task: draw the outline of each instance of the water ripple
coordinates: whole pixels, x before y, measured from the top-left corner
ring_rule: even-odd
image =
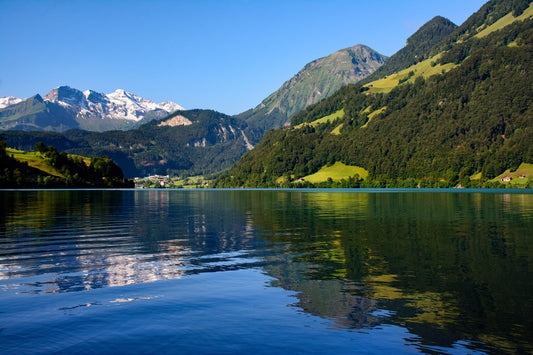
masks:
[[[112,218],[106,220],[90,218],[81,219],[73,218],[60,218],[53,221],[48,220],[45,227],[42,220],[35,224],[27,223],[21,228],[22,223],[15,222],[0,232],[0,287],[14,289],[20,293],[57,293],[87,290],[96,288],[120,286],[179,278],[189,274],[232,270],[261,266],[262,258],[253,255],[254,250],[241,250],[221,251],[217,248],[201,250],[195,250],[190,238],[173,238],[152,243],[149,236],[140,239],[143,229],[138,229],[134,220],[117,221]],[[206,227],[200,230],[207,235]]]

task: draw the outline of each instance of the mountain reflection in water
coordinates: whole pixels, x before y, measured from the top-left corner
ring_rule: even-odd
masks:
[[[327,321],[331,330],[363,332],[387,326],[400,326],[413,336],[409,339],[419,351],[456,352],[492,351],[529,352],[533,350],[533,242],[533,194],[484,192],[471,193],[394,191],[340,192],[280,190],[210,191],[79,191],[0,191],[3,212],[0,218],[0,289],[7,294],[51,294],[77,292],[187,278],[198,274],[257,269],[269,277],[269,286],[294,292],[292,307]],[[120,304],[135,301],[157,301],[160,296],[124,297],[118,292],[112,302]]]

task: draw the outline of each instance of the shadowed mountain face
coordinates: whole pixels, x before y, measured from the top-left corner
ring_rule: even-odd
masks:
[[[246,123],[241,120],[211,110],[184,110],[176,112],[161,120],[155,120],[142,125],[136,129],[124,131],[91,132],[75,129],[61,133],[32,131],[5,131],[0,134],[0,138],[6,142],[8,147],[29,151],[40,141],[47,145],[53,145],[67,153],[90,157],[107,156],[117,163],[127,177],[145,176],[153,174],[202,175],[219,171],[230,167],[246,152],[252,147],[245,133]]]
[[[358,82],[369,75],[386,62],[387,58],[366,46],[358,45],[340,50],[328,56],[316,60],[308,64],[292,78],[284,83],[281,88],[269,96],[257,108],[242,113],[238,117],[245,119],[250,127],[252,139],[257,142],[265,131],[272,128],[278,128],[289,122],[292,116],[309,105],[316,103],[332,94],[344,85]]]
[[[49,101],[45,101],[39,94],[4,108],[0,110],[0,129],[7,130],[45,131],[63,131],[67,129],[80,127],[78,123],[75,119],[76,114],[74,110]]]

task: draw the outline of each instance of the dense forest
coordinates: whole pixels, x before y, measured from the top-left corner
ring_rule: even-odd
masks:
[[[473,38],[480,30],[494,24],[503,17],[511,12],[514,17],[520,16],[529,6],[532,0],[491,0],[485,4],[475,13],[471,16],[449,36],[442,41],[430,51],[430,54],[435,54],[449,50],[458,44],[462,43]]]
[[[390,57],[386,63],[366,78],[361,81],[360,84],[365,84],[381,78],[408,67],[423,60],[428,52],[436,45],[453,32],[458,27],[447,19],[437,16],[420,28],[417,32],[407,39],[406,46]]]
[[[122,171],[119,166],[107,157],[84,158],[79,156],[68,155],[64,152],[59,152],[55,146],[47,146],[40,141],[34,146],[35,154],[20,153],[29,158],[24,160],[18,159],[8,152],[5,141],[0,141],[0,188],[102,188],[133,187],[133,182],[124,178]]]
[[[369,173],[368,181],[360,181],[359,177],[353,177],[351,182],[344,181],[344,185],[375,187],[450,187],[460,185],[464,187],[497,186],[497,182],[489,181],[507,169],[514,170],[522,163],[533,163],[533,85],[533,19],[519,21],[486,36],[457,44],[442,55],[441,61],[460,64],[448,72],[425,78],[421,76],[397,86],[388,93],[371,93],[368,86],[350,85],[341,89],[334,95],[294,116],[291,128],[269,131],[259,145],[240,160],[230,171],[219,178],[216,186],[310,186],[307,182],[298,180],[336,162],[365,168]],[[313,124],[318,119],[343,109],[344,115],[332,121]]]

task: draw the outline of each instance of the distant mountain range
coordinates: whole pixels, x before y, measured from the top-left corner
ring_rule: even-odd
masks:
[[[264,132],[272,128],[278,128],[289,122],[292,116],[309,105],[316,103],[332,94],[342,86],[352,83],[356,83],[371,74],[386,62],[388,57],[380,54],[365,45],[355,45],[355,46],[343,49],[325,57],[310,62],[294,76],[283,84],[278,90],[270,95],[255,108],[242,113],[236,116],[247,121],[249,135],[255,143],[261,139]]]
[[[43,97],[38,94],[28,99],[9,97],[0,98],[0,130],[36,130],[62,132],[69,129],[76,128],[92,131],[102,131],[118,129],[124,130],[136,128],[142,124],[156,118],[162,118],[173,112],[184,108],[173,102],[165,102],[157,104],[152,101],[119,89],[109,94],[104,94],[89,90],[84,92],[67,86],[62,86],[52,90]]]

